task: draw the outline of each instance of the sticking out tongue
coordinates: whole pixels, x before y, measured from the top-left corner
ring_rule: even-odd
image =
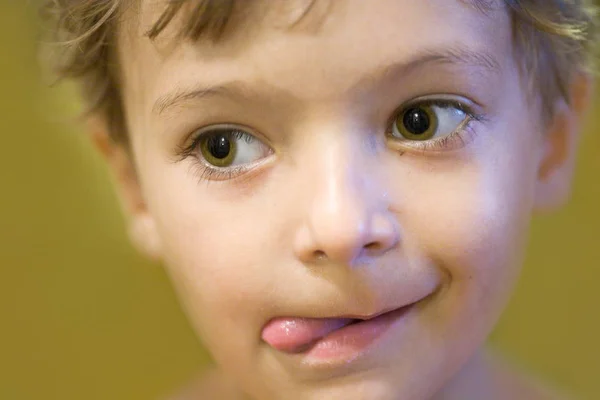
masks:
[[[262,339],[274,348],[278,350],[291,353],[301,351],[304,347],[336,330],[342,328],[355,320],[349,319],[337,319],[333,318],[329,319],[303,318],[278,318],[272,320],[263,328],[262,335]]]

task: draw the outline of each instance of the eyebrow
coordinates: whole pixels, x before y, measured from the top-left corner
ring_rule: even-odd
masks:
[[[483,51],[477,51],[462,47],[447,47],[439,49],[422,50],[409,61],[398,62],[378,68],[373,72],[369,73],[352,86],[350,90],[368,85],[369,83],[378,82],[391,75],[408,75],[417,69],[432,65],[455,65],[461,67],[470,67],[491,74],[498,75],[501,71],[501,66],[497,59],[490,53]],[[233,99],[245,99],[258,97],[256,92],[246,83],[236,80],[217,85],[203,85],[190,88],[180,88],[159,97],[154,104],[152,110],[153,114],[160,115],[170,109],[187,102],[203,100],[212,97],[221,97]]]

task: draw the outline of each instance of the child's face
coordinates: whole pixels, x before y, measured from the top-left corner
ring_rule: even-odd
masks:
[[[190,319],[217,362],[256,398],[315,399],[421,399],[439,389],[485,340],[505,304],[518,272],[525,235],[537,193],[545,191],[542,169],[548,169],[555,149],[541,129],[538,106],[527,99],[514,57],[509,17],[500,9],[487,15],[462,1],[381,0],[318,2],[294,29],[285,29],[304,9],[302,2],[282,2],[255,26],[218,45],[185,43],[173,46],[163,36],[153,43],[143,35],[162,10],[143,0],[139,19],[123,32],[121,50],[126,114],[142,199],[132,210],[132,221],[146,249],[164,260]],[[349,322],[343,317],[365,319],[402,306],[405,310],[338,331],[310,347],[307,343]],[[130,180],[128,192],[138,188]]]

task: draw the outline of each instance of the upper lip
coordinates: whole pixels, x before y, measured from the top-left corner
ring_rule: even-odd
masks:
[[[369,320],[390,312],[395,311],[399,309],[408,307],[416,303],[421,300],[419,300],[412,303],[407,304],[399,307],[388,308],[376,313],[366,315],[352,314],[348,314],[332,317],[331,318],[362,320]]]
[[[373,313],[373,312],[346,314],[320,313],[316,315],[314,312],[307,314],[302,313],[288,315],[289,318],[323,319],[338,319],[357,320],[366,321],[380,316],[387,313],[410,307],[430,297],[434,292],[414,298],[408,302],[398,306],[387,307]],[[282,315],[280,318],[284,318]]]

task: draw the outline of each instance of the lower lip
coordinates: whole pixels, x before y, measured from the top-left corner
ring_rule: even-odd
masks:
[[[305,361],[312,364],[318,363],[347,362],[354,360],[367,352],[378,339],[393,326],[395,322],[402,318],[409,310],[411,306],[406,306],[371,319],[355,323],[336,330],[313,343],[309,349],[302,353],[306,357]]]

